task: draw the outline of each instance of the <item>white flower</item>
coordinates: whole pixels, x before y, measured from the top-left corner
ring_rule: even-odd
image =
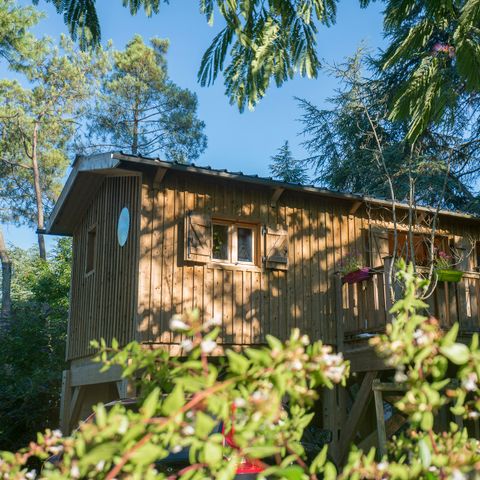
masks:
[[[129,422],[127,418],[123,417],[118,428],[118,433],[122,435],[126,433],[127,431],[129,426]]]
[[[468,415],[469,418],[475,420],[479,418],[480,417],[480,413],[477,411],[471,411],[473,412],[469,412]]]
[[[210,319],[206,321],[204,325],[208,328],[210,327],[221,326],[222,324],[222,318],[219,316],[221,315],[216,315]]]
[[[414,338],[419,346],[421,346],[427,344],[429,339],[427,334],[422,330],[420,329],[416,329],[413,335],[415,337]]]
[[[182,434],[186,436],[190,436],[194,434],[195,430],[194,429],[191,425],[186,425],[182,430]]]
[[[345,365],[340,365],[342,366],[333,366],[327,369],[326,372],[326,376],[335,383],[339,383],[342,379],[344,374],[345,369]]]
[[[172,449],[172,453],[177,454],[175,453],[179,453],[182,449],[182,447],[178,445],[175,445]]]
[[[251,400],[255,403],[259,403],[268,400],[269,397],[267,392],[266,392],[262,390],[256,390],[251,396]]]
[[[79,478],[80,476],[80,471],[78,465],[74,464],[73,464],[70,470],[70,476],[73,478]]]
[[[338,365],[343,361],[343,356],[341,353],[337,354],[330,354],[326,353],[328,354],[324,354],[323,359],[327,366],[331,366]]]
[[[169,323],[169,326],[172,331],[187,331],[190,329],[189,325],[182,320],[182,316],[180,315],[174,315],[171,319]]]
[[[310,340],[308,335],[303,335],[301,338],[301,343],[305,346],[309,345],[310,344]]]
[[[408,379],[407,375],[402,371],[398,370],[397,370],[395,374],[394,379],[396,383],[403,383],[407,381]]]
[[[460,470],[456,469],[452,471],[452,480],[464,480],[467,478]]]
[[[234,402],[235,407],[240,408],[242,408],[246,406],[246,402],[244,398],[240,397],[239,397],[235,399]]]
[[[31,470],[25,474],[25,478],[28,480],[36,480],[34,479],[38,476],[37,475],[35,471],[36,470]]]
[[[377,468],[379,471],[383,471],[387,469],[388,467],[388,463],[386,462],[381,462],[377,464]]]
[[[188,339],[186,339],[182,341],[180,345],[187,353],[191,351],[194,347],[192,340]]]
[[[99,472],[102,471],[105,465],[105,460],[100,460],[96,465],[95,469]]]
[[[59,455],[63,450],[63,446],[61,445],[57,445],[59,446],[51,446],[49,449],[50,452],[54,455]]]
[[[298,359],[294,359],[290,364],[291,369],[294,371],[298,371],[302,370],[303,366],[302,362]]]
[[[62,438],[63,435],[61,431],[62,430],[56,429],[52,431],[52,436],[56,438]]]
[[[471,372],[468,376],[468,377],[462,380],[462,386],[465,390],[470,391],[475,391],[477,388],[477,383],[478,379],[476,374],[475,372]]]
[[[212,340],[203,340],[200,345],[201,349],[204,354],[208,354],[212,352],[217,346],[216,342]]]

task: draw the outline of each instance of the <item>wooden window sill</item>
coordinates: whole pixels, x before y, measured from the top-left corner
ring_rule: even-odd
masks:
[[[207,269],[213,269],[233,271],[248,271],[262,273],[262,268],[256,265],[240,264],[231,264],[211,262],[206,265]]]

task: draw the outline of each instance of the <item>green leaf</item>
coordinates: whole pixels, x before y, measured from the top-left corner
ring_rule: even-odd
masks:
[[[328,446],[329,445],[325,445],[320,452],[315,458],[312,462],[309,468],[309,472],[313,474],[313,473],[317,473],[321,470],[319,469],[324,466],[327,458]]]
[[[453,325],[453,326],[444,337],[442,341],[442,345],[445,346],[449,346],[453,344],[454,344],[458,334],[459,326],[458,322]]]
[[[248,369],[250,365],[249,360],[242,355],[228,349],[226,353],[229,361],[230,370],[234,373],[239,374],[244,374]]]
[[[303,480],[306,476],[303,469],[297,465],[293,465],[285,468],[276,470],[275,473],[279,478],[290,480]]]
[[[169,396],[165,400],[162,405],[162,413],[167,416],[171,415],[173,413],[178,410],[183,406],[185,401],[184,396],[183,388],[181,386],[177,385]]]
[[[195,431],[196,435],[200,438],[206,438],[211,432],[218,422],[214,419],[201,411],[196,414],[195,425]]]
[[[147,419],[151,418],[155,413],[157,409],[160,393],[160,389],[156,386],[144,401],[140,409],[141,415],[142,413],[142,418]]]
[[[213,441],[209,441],[205,443],[204,452],[204,456],[205,456],[204,460],[207,464],[211,465],[215,465],[222,461],[223,455],[223,450],[221,445],[217,443],[211,442]]]
[[[336,468],[334,464],[330,462],[327,462],[324,468],[324,480],[336,480],[337,476],[337,472]]]
[[[418,444],[419,450],[419,454],[421,462],[424,468],[427,469],[430,467],[431,463],[431,452],[429,446],[424,439],[421,439]]]
[[[80,466],[82,469],[86,469],[88,470],[90,466],[95,465],[102,460],[110,459],[118,452],[121,447],[121,444],[117,442],[110,442],[98,445],[88,452],[79,460]]]
[[[141,465],[147,465],[151,464],[156,461],[166,457],[168,453],[166,450],[159,446],[151,443],[147,443],[141,447],[132,454],[130,458],[132,462]]]
[[[247,456],[251,458],[263,458],[274,455],[280,451],[279,447],[274,446],[270,446],[264,445],[266,446],[262,446],[248,447],[243,450]]]
[[[440,352],[444,355],[453,363],[457,365],[462,365],[468,362],[470,356],[470,352],[467,346],[459,343],[455,343],[449,346],[444,346],[440,347]]]
[[[427,431],[433,429],[434,417],[432,412],[424,412],[422,416],[421,424],[420,425],[423,430]]]

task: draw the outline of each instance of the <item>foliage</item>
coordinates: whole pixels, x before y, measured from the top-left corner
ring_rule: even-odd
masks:
[[[285,141],[282,147],[279,148],[277,154],[271,157],[272,162],[270,165],[270,171],[274,178],[281,181],[289,183],[304,184],[308,182],[308,175],[304,166],[298,160],[294,158],[291,152],[288,141]]]
[[[61,439],[56,432],[48,432],[19,456],[3,454],[4,463],[0,465],[0,471],[12,475],[23,467],[19,464],[33,454],[46,457],[49,452],[64,452],[61,464],[47,464],[41,478],[164,478],[168,477],[154,470],[153,462],[183,448],[189,447],[192,466],[180,474],[183,479],[233,478],[236,467],[243,456],[261,459],[273,456],[282,459],[281,465],[267,469],[275,478],[304,478],[303,448],[299,441],[302,433],[312,418],[310,407],[318,395],[318,388],[344,382],[349,365],[329,347],[318,342],[311,344],[309,339],[295,330],[285,344],[272,337],[268,337],[268,347],[247,350],[241,354],[228,349],[223,365],[208,362],[207,357],[217,346],[216,340],[220,330],[216,320],[201,324],[198,311],[187,315],[174,317],[171,322],[171,329],[184,339],[181,345],[188,356],[184,361],[161,350],[145,350],[135,341],[122,350],[115,342],[109,350],[102,342],[100,357],[107,367],[121,365],[125,376],[132,377],[136,372],[143,390],[143,402],[138,414],[119,405],[107,412],[103,406],[97,406],[95,423],[82,424],[71,438]],[[223,435],[211,432],[221,420],[227,431],[232,431],[236,447],[223,446]],[[281,403],[288,396],[288,411]],[[314,464],[311,479],[317,468]]]
[[[439,251],[435,260],[435,264],[436,268],[445,269],[447,269],[451,267],[452,260],[452,256],[443,251]]]
[[[406,393],[394,406],[409,418],[409,429],[394,439],[390,445],[389,455],[379,463],[370,461],[372,456],[353,451],[341,478],[350,478],[361,471],[362,478],[375,478],[380,473],[387,478],[464,478],[468,475],[479,474],[480,456],[480,441],[470,437],[466,428],[462,429],[452,422],[445,431],[434,430],[434,420],[442,407],[449,409],[452,415],[463,417],[464,421],[478,417],[480,405],[480,389],[477,382],[480,377],[480,354],[478,335],[474,334],[470,346],[457,342],[458,323],[445,335],[436,319],[425,317],[419,313],[428,306],[418,298],[418,294],[425,286],[426,280],[419,279],[414,273],[412,264],[407,269],[401,261],[399,274],[405,285],[404,298],[395,304],[391,311],[396,315],[395,321],[387,326],[385,334],[371,340],[371,344],[390,367],[396,370],[395,380],[405,385]]]
[[[80,52],[75,49],[72,40],[62,37],[59,49],[48,39],[37,40],[31,54],[20,68],[30,86],[25,88],[18,80],[0,80],[0,149],[2,153],[0,159],[0,213],[3,220],[37,226],[40,230],[44,228],[45,211],[49,210],[57,196],[68,164],[67,145],[77,128],[76,120],[80,109],[95,89],[97,75],[103,70],[105,60],[102,53]],[[40,255],[45,258],[44,238],[39,234]]]
[[[477,72],[480,66],[480,47],[478,33],[480,22],[480,2],[476,0],[460,0],[455,2],[388,2],[384,15],[384,25],[389,45],[379,60],[381,67],[396,86],[396,94],[391,107],[391,118],[397,120],[405,120],[409,122],[408,139],[414,140],[423,133],[430,123],[458,122],[457,114],[464,115],[467,110],[477,118],[478,95],[480,88],[480,80]]]
[[[17,248],[10,251],[14,269],[12,287],[12,316],[7,330],[2,331],[2,346],[0,352],[0,449],[16,449],[35,439],[35,433],[47,427],[53,427],[58,423],[61,373],[64,365],[70,279],[71,245],[70,239],[62,239],[57,243],[48,262],[39,258],[34,250],[26,251]]]
[[[469,436],[468,430],[453,423],[444,431],[434,430],[434,419],[442,407],[467,421],[478,417],[480,404],[480,352],[478,336],[474,335],[470,347],[457,341],[458,325],[445,335],[436,320],[420,314],[427,305],[417,297],[427,283],[414,273],[413,267],[400,262],[399,275],[405,285],[404,298],[395,304],[391,311],[397,317],[386,329],[386,333],[370,341],[387,365],[396,371],[395,380],[405,387],[405,393],[394,406],[409,418],[409,427],[389,444],[388,454],[379,461],[375,459],[375,449],[367,453],[353,448],[343,469],[337,474],[335,467],[327,460],[325,448],[308,468],[302,458],[304,453],[299,440],[302,431],[311,419],[310,407],[320,386],[332,387],[334,383],[345,383],[348,367],[341,357],[319,342],[313,344],[296,330],[285,344],[268,336],[268,347],[246,350],[244,354],[228,351],[223,364],[208,363],[207,356],[217,347],[218,321],[214,320],[201,324],[198,312],[172,318],[171,326],[188,357],[183,361],[161,350],[148,350],[133,342],[121,350],[115,341],[110,349],[101,341],[99,357],[107,368],[117,364],[123,367],[125,377],[136,378],[143,389],[142,404],[138,413],[118,405],[107,411],[102,405],[96,406],[96,421],[82,424],[72,436],[64,439],[58,431],[48,431],[18,454],[3,452],[0,471],[12,479],[27,476],[24,463],[33,456],[45,457],[62,452],[62,462],[46,464],[40,478],[147,478],[168,478],[154,469],[154,462],[173,452],[189,446],[191,465],[174,478],[195,479],[212,478],[231,479],[242,456],[261,459],[276,458],[279,463],[263,472],[271,478],[315,479],[318,472],[328,479],[393,479],[472,478],[480,473],[480,442]],[[220,420],[224,422],[226,431],[232,431],[236,447],[224,446],[222,435],[212,432]],[[288,410],[281,405],[285,396],[289,399]]]
[[[365,266],[362,260],[361,256],[354,254],[350,254],[345,256],[339,265],[339,272],[343,275],[356,271]]]
[[[475,100],[480,89],[478,72],[480,64],[480,48],[478,30],[480,23],[480,0],[460,0],[453,2],[430,1],[426,2],[387,0],[384,15],[384,29],[390,44],[379,60],[380,68],[392,73],[392,77],[400,88],[392,105],[392,118],[408,121],[408,139],[414,141],[432,123],[442,121],[450,115],[452,109],[460,99]],[[225,75],[226,93],[242,110],[247,103],[251,108],[263,97],[271,82],[279,86],[297,73],[315,78],[321,65],[318,57],[316,36],[319,25],[332,25],[336,19],[336,0],[280,0],[237,2],[222,0],[201,0],[200,7],[209,23],[213,22],[214,9],[218,10],[226,23],[203,56],[199,76],[202,85],[211,84],[222,70]],[[86,43],[97,44],[100,39],[100,28],[94,0],[50,0],[63,15],[72,34],[88,31],[82,38]],[[131,0],[122,2],[134,14],[142,7],[150,14],[159,12],[160,0]],[[371,0],[360,0],[360,5],[365,8]]]
[[[114,51],[111,71],[102,78],[101,91],[96,97],[94,110],[90,112],[90,123],[88,143],[94,148],[107,146],[126,151],[148,155],[161,152],[169,159],[184,162],[195,159],[205,150],[207,142],[203,131],[205,124],[196,117],[197,97],[188,90],[180,88],[168,78],[166,56],[169,41],[156,38],[150,39],[151,46],[147,46],[140,35],[136,35],[127,45],[125,51]]]
[[[33,7],[19,7],[14,0],[0,0],[0,57],[4,59],[10,67],[19,68],[24,64],[25,59],[31,55],[32,50],[35,46],[35,39],[29,30],[38,23],[41,16]]]
[[[306,165],[313,166],[315,173],[315,181],[335,190],[348,191],[383,198],[391,198],[387,178],[391,179],[396,200],[408,202],[412,200],[413,205],[439,205],[444,208],[474,212],[478,211],[478,199],[475,190],[480,170],[478,169],[480,145],[471,135],[474,125],[470,122],[458,122],[453,129],[444,124],[441,129],[427,129],[413,144],[407,139],[408,125],[404,122],[389,120],[389,104],[395,91],[383,74],[375,78],[363,76],[369,60],[361,49],[355,55],[331,71],[340,84],[335,96],[329,100],[330,108],[322,109],[305,99],[298,99],[301,110],[302,133],[305,138],[304,145],[310,155],[305,161]]]

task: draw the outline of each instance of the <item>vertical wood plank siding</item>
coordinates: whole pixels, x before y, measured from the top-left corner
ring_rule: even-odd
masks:
[[[138,329],[139,339],[147,343],[167,345],[177,343],[181,339],[169,332],[169,321],[173,314],[198,307],[205,319],[218,315],[223,321],[222,341],[226,345],[245,345],[264,342],[267,333],[286,339],[292,327],[298,327],[313,338],[335,343],[333,274],[343,256],[352,250],[352,244],[358,249],[363,221],[348,214],[348,204],[319,197],[285,192],[276,207],[270,206],[271,190],[235,182],[215,181],[207,178],[169,172],[160,186],[155,187],[146,179],[142,189],[142,207],[140,255],[139,318]],[[224,218],[253,222],[261,226],[285,229],[289,235],[289,257],[288,270],[245,269],[233,268],[184,261],[184,219],[188,210]]]
[[[89,207],[83,219],[80,220],[73,236],[73,264],[71,304],[68,335],[67,358],[72,359],[83,357],[94,353],[89,345],[91,340],[103,338],[109,343],[114,337],[124,344],[135,337],[135,322],[137,311],[137,287],[139,222],[140,216],[139,207],[141,180],[136,176],[106,178],[95,198]],[[128,207],[130,214],[130,227],[126,244],[120,248],[117,239],[117,223],[119,214],[123,207]],[[96,252],[93,271],[89,275],[85,272],[88,230],[95,225],[96,230]]]
[[[153,175],[107,178],[74,233],[73,281],[67,355],[70,360],[93,354],[89,344],[91,339],[105,338],[109,343],[114,336],[123,344],[135,338],[147,344],[169,346],[178,345],[182,337],[169,331],[169,322],[173,314],[198,307],[204,320],[216,316],[222,319],[224,345],[246,345],[264,343],[267,333],[285,339],[295,326],[314,339],[336,344],[335,307],[336,303],[334,275],[348,253],[363,257],[365,265],[380,261],[385,252],[381,249],[375,252],[371,240],[372,228],[388,229],[393,227],[384,218],[386,209],[377,209],[380,213],[361,207],[352,214],[350,201],[294,192],[285,191],[276,206],[271,206],[272,189],[230,180],[213,179],[206,176],[168,171],[161,184],[155,184]],[[184,231],[185,217],[188,211],[209,215],[214,219],[228,219],[253,223],[260,227],[288,231],[288,269],[267,270],[260,261],[256,269],[184,261]],[[342,288],[344,328],[347,335],[383,328],[386,320],[383,276],[379,270],[371,281]],[[459,319],[470,329],[479,328],[480,292],[480,274],[474,272],[474,260],[469,258],[464,282],[457,285],[440,285],[430,299],[431,309],[450,325]],[[453,239],[480,239],[478,224],[443,217],[437,233]],[[124,247],[119,247],[116,237],[118,215],[124,206],[130,207],[131,225],[128,240]],[[85,274],[88,229],[96,225],[97,249],[94,273]]]

